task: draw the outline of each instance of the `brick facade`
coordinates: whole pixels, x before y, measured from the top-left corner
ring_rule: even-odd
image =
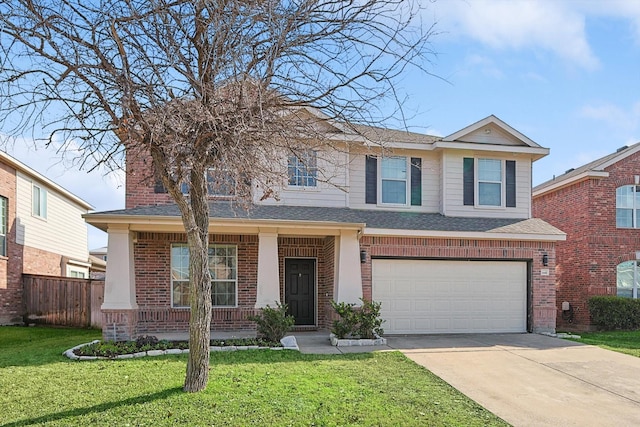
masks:
[[[570,330],[591,330],[591,321],[587,303],[590,296],[598,295],[617,295],[616,268],[619,263],[635,259],[636,251],[640,250],[640,229],[620,229],[616,227],[616,189],[621,186],[635,184],[635,175],[640,174],[640,153],[635,153],[604,169],[610,176],[606,178],[590,179],[535,197],[533,201],[533,214],[567,233],[567,241],[556,243],[557,265],[556,276],[557,280],[558,328]],[[573,309],[573,318],[562,315],[561,306],[563,301],[569,302]]]
[[[361,249],[366,250],[368,257],[367,262],[361,265],[364,298],[372,299],[372,281],[371,258],[382,257],[393,257],[423,259],[471,259],[494,260],[517,260],[528,261],[531,266],[531,286],[530,303],[531,329],[537,332],[555,331],[556,304],[555,297],[555,280],[553,274],[555,255],[553,242],[506,241],[490,240],[440,239],[397,237],[379,237],[363,236],[360,242]],[[542,254],[548,254],[548,266],[542,266]],[[548,269],[550,274],[544,277],[541,272],[542,269]]]
[[[23,246],[16,244],[16,173],[14,169],[0,162],[0,196],[7,198],[7,256],[0,256],[0,325],[21,323],[24,310],[22,299],[22,284],[21,280],[22,270]]]

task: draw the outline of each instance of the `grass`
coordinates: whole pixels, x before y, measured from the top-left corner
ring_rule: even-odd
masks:
[[[616,331],[602,332],[580,333],[581,339],[572,339],[575,341],[587,344],[595,345],[606,349],[616,351],[638,357],[640,357],[640,331]]]
[[[77,344],[100,338],[97,331],[37,328],[0,327],[0,426],[63,425],[136,426],[191,425],[239,426],[250,425],[300,426],[385,425],[473,426],[508,425],[399,352],[340,355],[306,355],[293,351],[256,350],[212,353],[209,386],[203,393],[187,394],[181,390],[187,360],[185,355],[165,356],[138,359],[83,362],[71,361],[60,355],[63,351]]]

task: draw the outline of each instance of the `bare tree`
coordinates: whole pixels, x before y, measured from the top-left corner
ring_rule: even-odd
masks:
[[[232,171],[232,177],[217,181],[235,180],[239,197],[249,201],[257,187],[268,198],[285,173],[280,166],[283,153],[299,154],[310,145],[318,147],[331,143],[314,121],[306,120],[300,110],[311,107],[323,114],[317,119],[352,124],[375,124],[402,111],[403,98],[396,93],[398,79],[409,66],[425,73],[432,53],[429,41],[434,27],[420,23],[420,0],[13,0],[0,3],[0,125],[14,135],[42,128],[48,145],[56,138],[79,146],[81,167],[121,167],[123,154],[151,156],[155,173],[180,208],[190,252],[190,352],[184,389],[191,392],[205,389],[208,379],[211,308],[211,284],[208,260],[209,206],[207,202],[207,170]],[[183,194],[185,182],[189,187],[188,194]]]

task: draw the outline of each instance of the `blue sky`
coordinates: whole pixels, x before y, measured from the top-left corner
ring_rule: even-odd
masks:
[[[434,3],[424,0],[426,8],[422,15],[425,24],[436,23],[433,49],[438,52],[429,70],[445,80],[409,73],[400,82],[409,99],[405,106],[410,130],[439,135],[448,135],[491,114],[495,115],[542,146],[550,148],[550,155],[534,164],[533,181],[537,184],[587,162],[615,151],[619,147],[640,141],[640,1],[518,0],[441,0]],[[6,147],[7,152],[89,202],[99,211],[124,208],[123,175],[78,171],[54,152],[34,149],[26,138]],[[106,235],[90,227],[90,248],[106,245]]]

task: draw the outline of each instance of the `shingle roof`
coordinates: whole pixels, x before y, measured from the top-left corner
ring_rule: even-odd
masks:
[[[340,208],[261,205],[254,205],[247,209],[229,202],[210,202],[210,218],[215,219],[242,219],[312,222],[352,223],[363,223],[368,228],[382,229],[466,232],[484,232],[563,235],[563,232],[539,219],[477,218],[455,217],[447,217],[437,213],[405,212]],[[129,209],[103,212],[87,215],[88,219],[99,215],[143,217],[177,217],[181,216],[176,204],[140,207]]]
[[[602,157],[579,167],[569,170],[563,174],[553,178],[534,187],[533,192],[539,191],[549,186],[566,181],[571,181],[571,179],[579,176],[587,172],[598,171],[602,171],[611,161],[615,161],[616,157],[622,159],[636,151],[640,148],[640,143],[637,143],[630,146],[624,147],[615,152]]]

